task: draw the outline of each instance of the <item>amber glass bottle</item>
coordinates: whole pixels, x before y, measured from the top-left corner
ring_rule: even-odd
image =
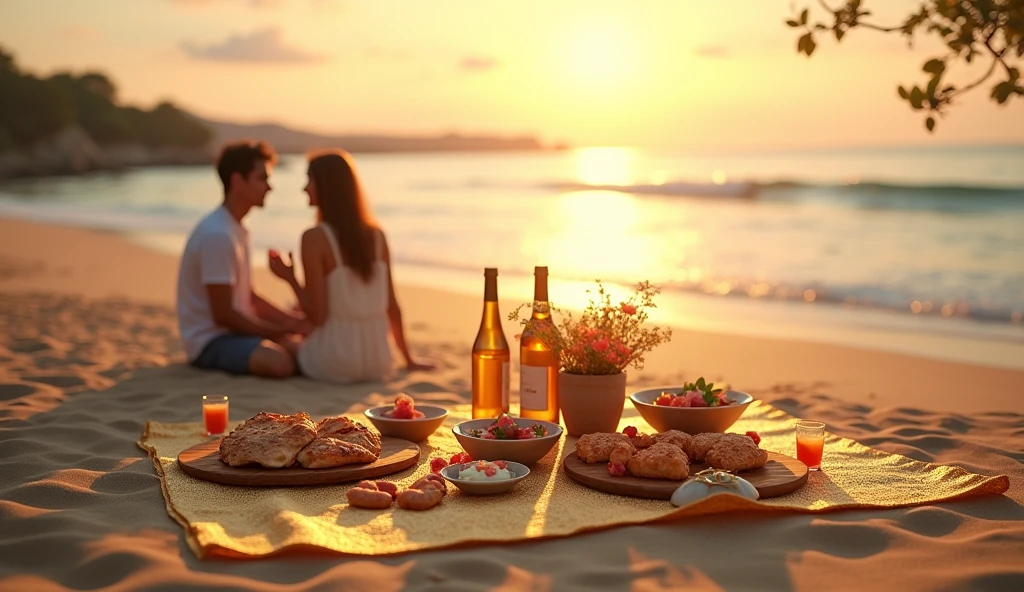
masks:
[[[538,334],[553,333],[555,329],[551,316],[548,294],[547,267],[535,267],[535,288],[531,317],[524,328],[521,338],[520,353],[520,415],[525,418],[545,420],[558,423],[559,419],[558,392],[558,361],[553,351],[542,342]]]
[[[494,268],[485,268],[484,310],[480,326],[472,351],[472,418],[496,418],[502,413],[509,413],[509,377],[510,349],[503,331],[498,305],[497,288],[498,269]]]

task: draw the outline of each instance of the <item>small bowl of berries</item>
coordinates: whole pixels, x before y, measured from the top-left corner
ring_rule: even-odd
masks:
[[[463,449],[476,460],[504,460],[531,466],[549,453],[561,437],[563,432],[561,425],[552,422],[514,417],[507,414],[503,414],[495,419],[478,419],[461,422],[453,427],[453,432]]]
[[[436,406],[416,404],[414,400],[408,395],[403,393],[396,397],[394,405],[388,405],[375,407],[365,410],[364,414],[382,435],[417,442],[424,441],[439,428],[449,414],[446,408]]]
[[[753,399],[750,395],[742,392],[716,388],[714,384],[705,382],[702,377],[695,382],[673,387],[660,387],[641,390],[630,395],[631,402],[646,422],[659,432],[677,430],[692,434],[711,432],[724,432],[740,418]]]

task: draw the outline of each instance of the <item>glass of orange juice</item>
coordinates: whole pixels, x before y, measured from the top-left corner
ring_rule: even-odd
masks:
[[[810,471],[820,471],[824,440],[824,423],[816,421],[799,420],[796,427],[796,443],[797,459],[805,464]]]
[[[228,396],[224,395],[204,395],[202,398],[202,405],[206,436],[219,435],[223,434],[227,429],[229,413],[229,405]]]

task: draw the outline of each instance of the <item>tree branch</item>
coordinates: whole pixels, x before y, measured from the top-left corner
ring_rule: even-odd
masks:
[[[983,76],[974,82],[958,89],[950,94],[950,98],[954,98],[975,88],[988,79],[993,73],[997,64],[1002,62],[1001,58],[994,56],[989,68]]]

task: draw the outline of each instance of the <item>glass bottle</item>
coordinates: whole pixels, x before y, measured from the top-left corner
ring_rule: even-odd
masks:
[[[521,336],[520,353],[520,415],[525,418],[549,421],[557,423],[559,419],[558,392],[558,376],[559,364],[555,354],[541,339],[541,335],[552,335],[556,329],[552,320],[548,298],[548,268],[537,266],[535,270],[535,286],[531,317],[525,326]]]
[[[487,418],[496,419],[500,414],[509,412],[509,377],[510,349],[504,334],[498,306],[497,287],[498,270],[494,268],[485,268],[485,283],[483,315],[478,333],[472,349],[472,415],[474,419]]]

